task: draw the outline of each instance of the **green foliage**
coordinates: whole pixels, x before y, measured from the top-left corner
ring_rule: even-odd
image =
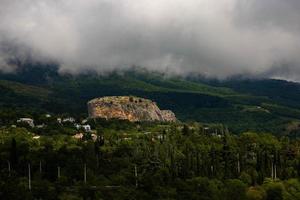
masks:
[[[284,185],[280,182],[275,182],[271,180],[266,180],[263,185],[264,189],[266,190],[267,196],[267,200],[283,200],[285,190]]]
[[[232,200],[245,200],[246,198],[246,184],[245,184],[241,181],[237,179],[230,179],[225,182],[226,187],[225,192],[225,199]]]
[[[254,186],[256,187],[249,187],[247,192],[246,195],[246,199],[249,200],[265,200],[267,196],[266,192],[263,188],[259,186]]]
[[[262,200],[275,199],[298,199],[300,193],[299,174],[300,142],[296,140],[289,140],[285,138],[278,138],[269,134],[258,134],[254,132],[244,133],[238,136],[230,134],[228,130],[219,125],[211,126],[195,123],[188,124],[176,123],[172,124],[148,123],[132,123],[114,120],[110,121],[96,120],[91,123],[94,130],[98,130],[99,139],[93,141],[90,136],[78,141],[68,134],[49,134],[45,132],[38,139],[34,139],[35,134],[25,128],[0,128],[0,171],[0,199],[19,199],[12,191],[16,190],[26,198],[45,199],[160,199],[201,199],[205,200],[232,199]],[[28,190],[28,166],[29,162],[31,167],[31,191]],[[87,182],[84,182],[85,165]],[[58,125],[57,130],[62,129]]]
[[[279,135],[284,133],[293,134],[289,132],[285,132],[285,128],[290,122],[299,121],[300,98],[299,93],[299,84],[282,81],[270,80],[231,80],[219,82],[179,78],[181,77],[166,77],[162,74],[149,72],[139,69],[127,70],[124,74],[112,73],[107,76],[99,76],[92,73],[78,76],[60,75],[55,67],[43,67],[31,65],[22,66],[19,73],[13,74],[0,74],[0,90],[1,94],[0,105],[0,125],[8,123],[13,124],[20,115],[31,116],[33,112],[67,113],[86,116],[86,104],[91,98],[115,95],[132,95],[152,99],[163,109],[172,109],[179,119],[185,121],[198,121],[206,123],[223,123],[233,132],[238,134],[245,131],[270,132]]]

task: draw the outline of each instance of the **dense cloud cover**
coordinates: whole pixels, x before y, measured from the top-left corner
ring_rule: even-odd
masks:
[[[102,72],[125,68],[135,65],[151,69],[183,74],[195,72],[210,76],[225,77],[238,74],[244,74],[300,80],[300,6],[300,0],[134,0],[0,0],[0,68],[5,71],[12,71],[14,67],[6,62],[16,57],[22,60],[29,56],[36,61],[46,62],[53,61],[60,63],[61,70],[76,73],[92,69]]]

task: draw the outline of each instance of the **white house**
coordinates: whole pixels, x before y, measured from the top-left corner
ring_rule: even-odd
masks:
[[[91,126],[89,125],[82,125],[82,127],[85,131],[86,132],[91,132]]]
[[[17,120],[17,123],[25,123],[32,127],[34,127],[34,120],[30,118],[19,118],[21,119]]]
[[[74,123],[76,120],[72,117],[67,117],[69,118],[65,118],[61,121],[63,122],[67,122]]]
[[[57,121],[60,125],[62,123],[62,119],[61,118],[57,118]]]

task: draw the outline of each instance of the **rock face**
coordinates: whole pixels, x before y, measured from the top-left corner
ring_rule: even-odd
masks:
[[[139,121],[156,121],[173,122],[177,120],[174,113],[169,110],[160,110],[156,104],[156,103],[148,99],[141,98],[137,97],[127,96],[112,96],[110,97],[106,97],[94,99],[88,102],[88,107],[89,117],[92,118],[118,119],[127,120],[134,122]]]

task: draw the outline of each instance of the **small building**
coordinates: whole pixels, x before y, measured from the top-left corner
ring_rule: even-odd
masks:
[[[78,130],[82,129],[86,132],[91,132],[92,130],[90,125],[81,125],[76,123],[75,125],[74,123],[75,128]]]
[[[46,114],[45,117],[47,118],[51,118],[51,115],[50,114]]]
[[[80,140],[87,139],[92,139],[94,142],[97,141],[98,136],[95,134],[91,134],[91,136],[90,134],[91,138],[85,138],[86,135],[83,133],[78,133],[72,136],[74,139]]]
[[[85,124],[89,121],[86,119],[85,119],[81,121],[81,124]]]
[[[60,125],[62,123],[62,119],[61,118],[57,118],[57,121]]]
[[[98,136],[95,134],[91,134],[92,140],[95,142],[97,140]]]
[[[45,127],[45,124],[40,124],[42,125],[37,125],[36,128],[40,129]]]
[[[76,120],[72,117],[67,117],[69,118],[65,118],[61,121],[65,123],[67,122],[74,123]]]
[[[30,127],[34,127],[34,120],[30,118],[20,118],[21,119],[17,120],[17,123],[25,123],[29,125]]]
[[[91,132],[91,126],[89,125],[82,125],[82,129],[83,128],[85,132]]]
[[[83,139],[84,134],[82,133],[78,133],[72,136],[72,137],[79,140]]]

